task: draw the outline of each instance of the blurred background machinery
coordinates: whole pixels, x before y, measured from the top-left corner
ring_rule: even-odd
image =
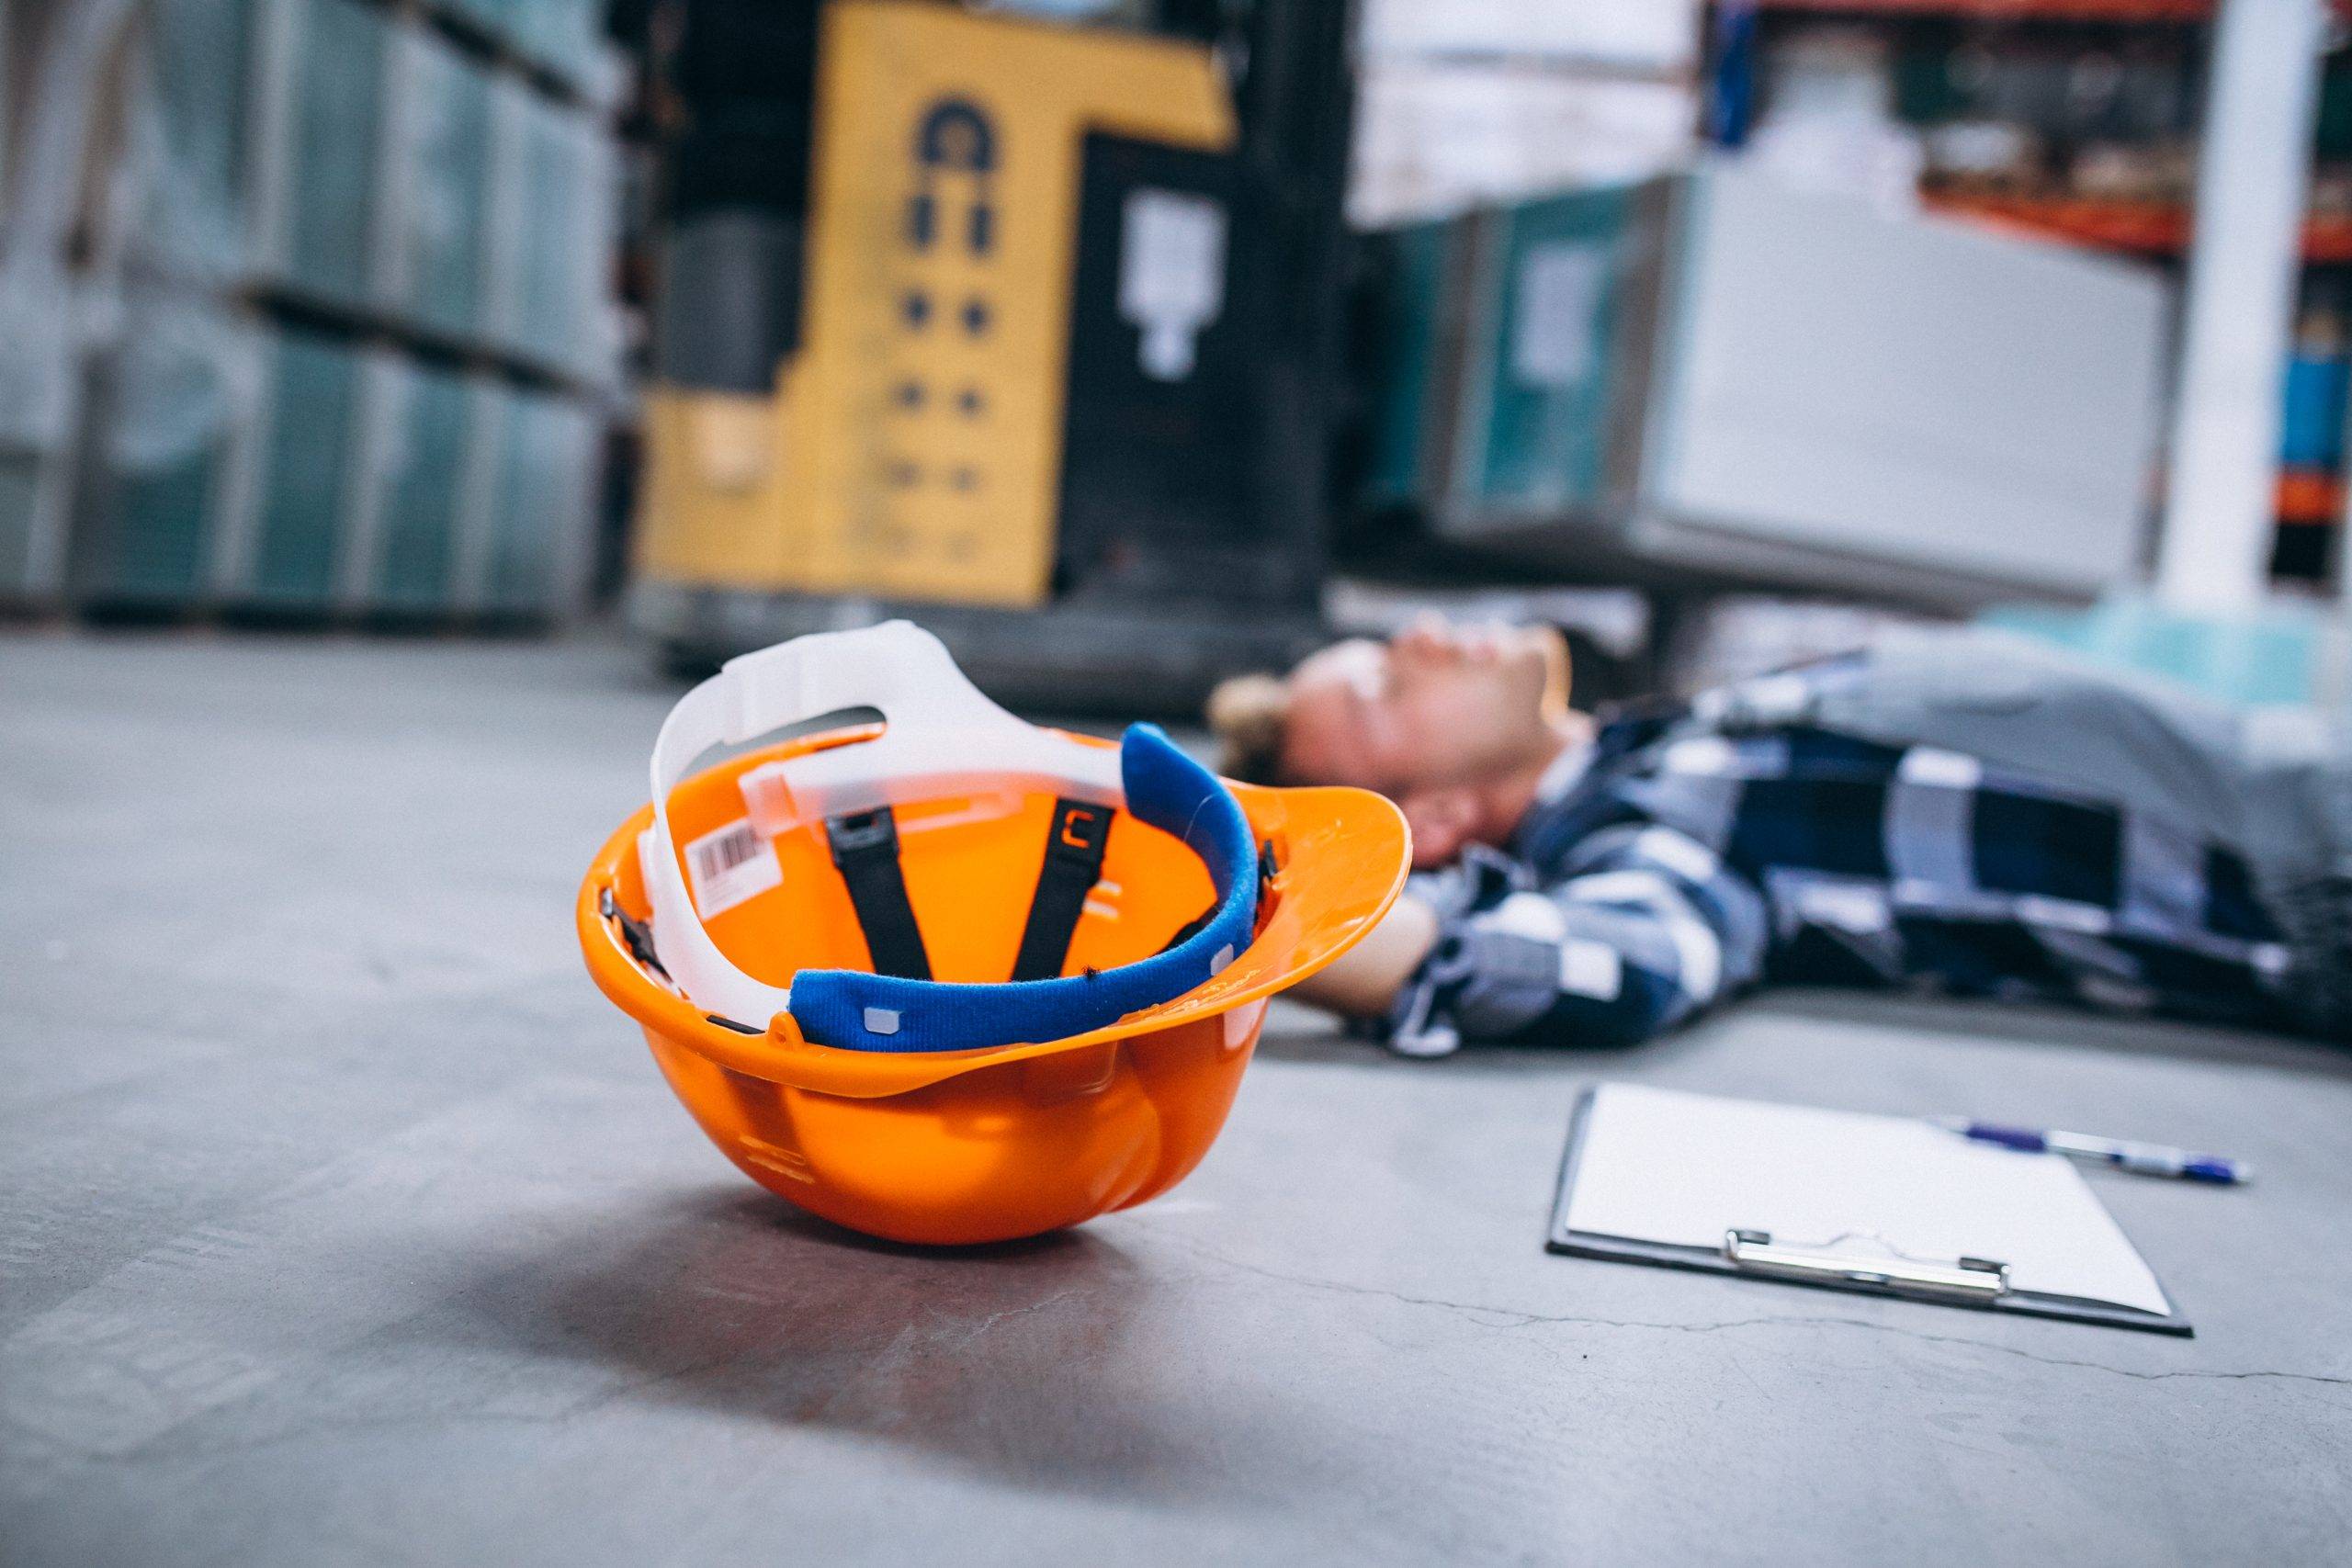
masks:
[[[1340,388],[1341,220],[1349,108],[1344,7],[1175,3],[1139,7],[1083,30],[903,0],[808,0],[761,8],[689,3],[671,65],[685,128],[674,140],[631,617],[689,662],[820,626],[915,607],[981,676],[1077,701],[1091,686],[1123,701],[1185,701],[1227,669],[1294,658],[1320,633],[1330,435]]]
[[[1367,511],[1397,513],[1419,555],[1453,554],[1492,566],[1689,590],[1760,582],[1963,609],[2012,597],[2087,599],[2135,571],[2159,413],[2165,294],[2139,270],[1937,223],[1890,220],[1845,197],[1794,189],[1735,164],[1527,200],[1392,231],[1379,242],[1380,333],[1366,362],[1366,385],[1377,389],[1363,493]]]

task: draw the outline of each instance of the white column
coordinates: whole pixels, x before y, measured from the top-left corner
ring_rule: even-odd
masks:
[[[2157,593],[2168,604],[2187,611],[2224,613],[2250,608],[2263,597],[2272,534],[2283,370],[2290,337],[2320,75],[2324,0],[2222,0],[2214,29],[2183,323],[2179,380],[2157,567]]]

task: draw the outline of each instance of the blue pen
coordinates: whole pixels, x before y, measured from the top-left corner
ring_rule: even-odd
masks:
[[[1937,1118],[1935,1124],[1971,1139],[2026,1152],[2049,1152],[2107,1164],[2131,1172],[2219,1184],[2242,1184],[2251,1180],[2251,1168],[2243,1162],[2161,1145],[2104,1138],[2065,1132],[2018,1128],[1957,1118]]]

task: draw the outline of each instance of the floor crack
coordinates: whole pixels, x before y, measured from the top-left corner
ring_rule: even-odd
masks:
[[[1845,1326],[1894,1335],[1928,1343],[1958,1345],[2048,1365],[2096,1371],[2138,1381],[2275,1381],[2352,1388],[2352,1377],[2270,1370],[2227,1371],[2181,1370],[2143,1371],[2085,1359],[2050,1356],[1961,1336],[1940,1335],[1901,1325],[1834,1315],[1764,1316],[1715,1321],[1675,1322],[1617,1319],[1577,1314],[1553,1314],[1404,1292],[1383,1288],[1283,1271],[1221,1254],[1183,1238],[1168,1237],[1205,1261],[1295,1287],[1338,1293],[1384,1298],[1405,1304],[1447,1311],[1490,1327],[1511,1328],[1560,1325],[1695,1334],[1774,1326]]]
[[[990,1314],[967,1325],[949,1348],[959,1350],[1007,1320],[1039,1312],[1079,1296],[1081,1292],[1078,1288],[1072,1287],[1057,1292],[1033,1302]]]

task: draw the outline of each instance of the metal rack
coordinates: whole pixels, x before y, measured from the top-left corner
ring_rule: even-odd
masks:
[[[605,425],[619,383],[619,324],[611,300],[618,154],[607,122],[619,72],[600,40],[597,0],[463,6],[411,0],[151,0],[135,11],[121,101],[109,106],[117,160],[105,171],[114,231],[90,251],[78,287],[96,306],[70,506],[47,497],[42,526],[52,570],[21,593],[91,611],[442,621],[546,620],[574,608],[584,588]]]
[[[2188,51],[2187,67],[2201,70],[2221,8],[2216,0],[1712,0],[1720,24],[1744,15],[1770,28],[1816,19],[1888,29],[1899,38],[1984,39],[1992,28],[2028,34],[2059,51],[2101,47],[2126,28],[2177,29]],[[1997,227],[2174,265],[2186,256],[2195,234],[2194,212],[2185,197],[1928,187],[1921,194],[1929,209]],[[2289,444],[2279,451],[2270,572],[2279,581],[2324,583],[2332,578],[2344,493],[2341,474]],[[2301,243],[2307,282],[2316,270],[2352,266],[2352,220],[2324,201],[2306,213]],[[2352,11],[2340,0],[2326,6],[2340,25]],[[1720,85],[1730,52],[1719,46],[1714,62]],[[1718,44],[1737,30],[1717,26]],[[2352,314],[2352,298],[2346,298],[2340,313]],[[2343,85],[2329,87],[2331,101]]]

